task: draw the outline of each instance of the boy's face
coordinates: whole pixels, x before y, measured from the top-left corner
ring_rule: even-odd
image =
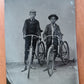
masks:
[[[31,19],[35,18],[36,14],[37,13],[29,13]]]
[[[51,17],[50,22],[51,20],[51,24],[54,24],[56,22],[56,18],[55,17]]]

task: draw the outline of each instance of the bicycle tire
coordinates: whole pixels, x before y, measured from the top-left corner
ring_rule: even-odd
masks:
[[[28,70],[28,80],[30,77],[30,71],[32,59],[32,53],[33,49],[30,47],[29,57],[28,60],[29,58]]]
[[[55,55],[51,56],[51,52],[53,54],[55,53],[51,50],[54,49],[53,46],[51,46],[48,51],[47,58],[47,63],[48,75],[51,76],[52,76],[54,69],[54,56]],[[50,57],[52,57],[51,61],[50,62]]]
[[[45,65],[44,64],[45,56],[45,46],[43,41],[41,41],[40,43],[39,41],[38,47],[37,54],[38,58],[38,62],[40,65],[41,66]],[[41,47],[39,47],[41,44],[43,48],[43,53],[42,51],[41,53],[39,48]]]
[[[64,41],[61,46],[61,58],[64,65],[65,63],[65,65],[69,63],[69,57],[70,59],[69,54],[69,46],[67,42],[68,41]],[[62,47],[65,43],[67,47],[67,60],[66,58],[64,59],[63,55],[63,51]],[[65,56],[65,55],[64,54],[64,56]]]

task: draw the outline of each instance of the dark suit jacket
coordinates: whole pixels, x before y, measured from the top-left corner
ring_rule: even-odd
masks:
[[[23,30],[23,34],[28,35],[28,34],[41,35],[41,32],[39,31],[41,31],[39,23],[39,21],[35,19],[32,21],[30,20],[32,19],[26,19],[24,25]]]
[[[52,31],[51,24],[48,24],[46,27],[44,32],[43,35],[44,39],[47,35],[52,35]],[[58,25],[56,23],[54,29],[55,27],[54,32],[53,34],[56,35],[60,36],[62,34]],[[49,44],[52,42],[52,38],[51,37],[47,37],[49,38],[45,39],[46,43]],[[57,42],[57,40],[58,39],[54,38],[54,42]]]

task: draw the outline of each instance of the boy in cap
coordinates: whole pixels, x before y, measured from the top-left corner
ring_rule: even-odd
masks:
[[[47,25],[43,34],[43,37],[47,37],[49,35],[58,35],[60,38],[62,35],[62,34],[59,27],[56,23],[57,19],[58,21],[58,16],[55,14],[53,14],[49,16],[48,19],[50,20],[50,24]],[[53,40],[53,42],[55,50],[55,54],[54,61],[58,53],[58,38],[54,37]],[[46,56],[47,58],[47,53],[49,48],[52,43],[52,37],[49,37],[43,40],[46,42],[46,48],[47,46],[46,50],[47,48],[46,52]]]
[[[25,58],[24,56],[25,69],[24,70],[28,69],[27,68],[27,63],[29,51],[28,51],[31,44],[31,37],[26,37],[24,36],[31,34],[40,36],[41,35],[41,31],[39,23],[39,21],[35,19],[36,13],[36,11],[35,10],[31,10],[29,13],[30,18],[25,20],[24,26],[23,29],[23,37],[25,37],[24,39],[25,39]],[[38,38],[35,38],[34,36],[33,41],[33,49],[34,53],[33,51],[32,63],[33,62],[34,54],[36,46],[36,45]]]

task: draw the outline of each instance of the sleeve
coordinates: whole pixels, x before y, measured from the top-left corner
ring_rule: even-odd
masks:
[[[62,35],[59,25],[58,27],[58,34],[59,36]]]
[[[45,38],[47,35],[47,25],[46,27],[43,34],[43,38]]]
[[[37,28],[37,35],[40,36],[41,36],[41,30],[39,22],[38,21]]]
[[[26,21],[25,21],[22,32],[23,32],[23,35],[26,35],[26,31],[27,27]]]
[[[61,32],[60,28],[59,27],[58,25],[58,35],[61,41],[63,34]]]

